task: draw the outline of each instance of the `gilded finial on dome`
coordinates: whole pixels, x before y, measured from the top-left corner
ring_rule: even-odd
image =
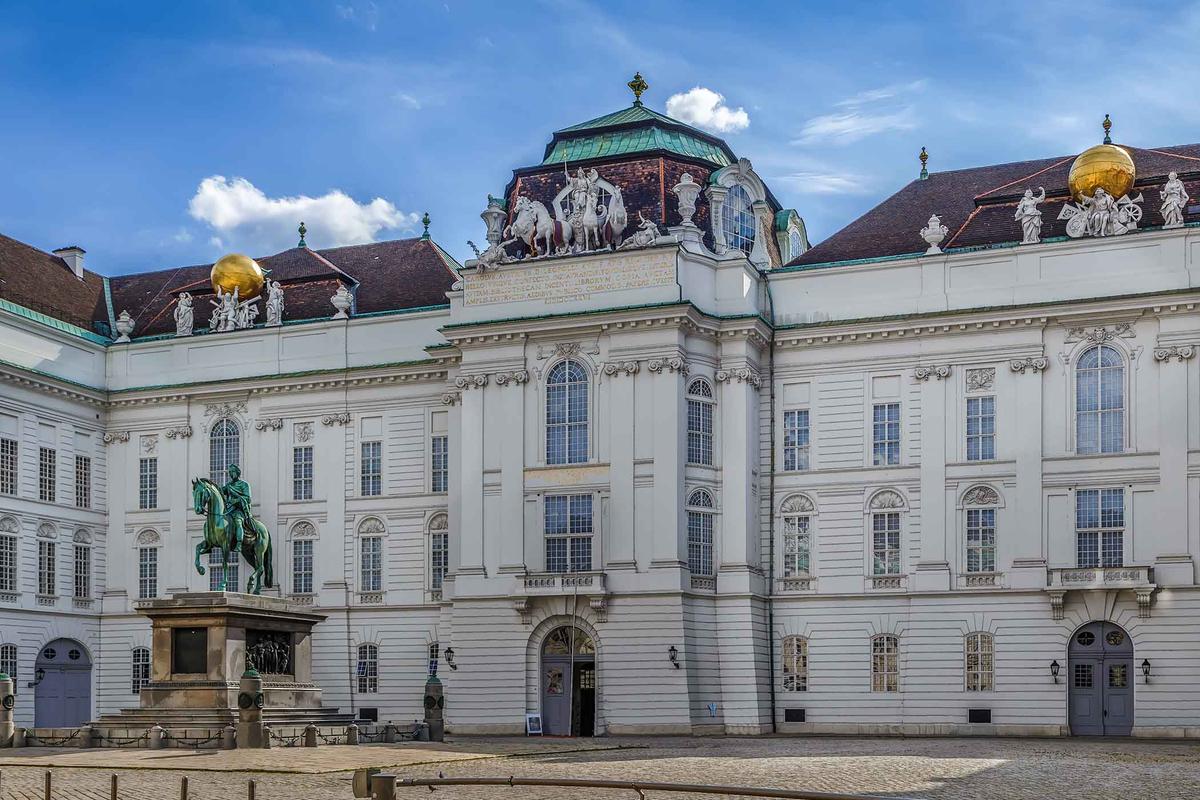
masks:
[[[422,216],[422,221],[424,228],[421,239],[426,240],[430,240],[429,226],[431,222],[431,219],[427,211]]]
[[[1104,135],[1103,144],[1112,144],[1110,133],[1112,124],[1109,114],[1106,113],[1102,126],[1104,130]]]
[[[928,178],[927,161],[928,163],[929,156],[925,147],[923,146],[918,157],[921,163],[920,179],[924,180]]]
[[[641,75],[640,72],[636,72],[632,80],[626,83],[635,96],[634,105],[642,106],[641,95],[650,88],[648,84]]]
[[[305,238],[307,230],[305,223],[301,221],[298,228],[299,238],[297,247],[304,248],[308,247]]]

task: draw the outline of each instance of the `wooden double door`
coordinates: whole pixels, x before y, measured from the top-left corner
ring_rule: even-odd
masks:
[[[1126,736],[1131,734],[1134,721],[1134,656],[1132,642],[1124,629],[1114,623],[1097,621],[1086,624],[1074,633],[1070,646],[1067,677],[1070,728],[1073,735],[1103,735]]]

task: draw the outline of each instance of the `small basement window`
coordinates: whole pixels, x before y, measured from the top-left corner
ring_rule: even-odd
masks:
[[[991,709],[976,709],[968,709],[968,723],[991,723]]]

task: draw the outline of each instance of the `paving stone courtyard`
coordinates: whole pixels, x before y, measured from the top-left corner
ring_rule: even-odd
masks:
[[[323,800],[352,798],[352,770],[371,765],[405,776],[473,776],[584,777],[780,787],[913,798],[998,798],[1005,800],[1084,798],[1091,800],[1166,800],[1200,795],[1200,744],[1125,740],[762,738],[627,737],[589,740],[455,737],[446,743],[348,746],[240,751],[24,749],[0,751],[0,800],[42,800],[44,771],[53,772],[54,798],[108,799],[110,774],[118,773],[121,799],[179,798],[181,776],[189,777],[189,800],[220,800],[247,797],[248,780],[256,780],[258,800]],[[535,798],[637,798],[633,792],[516,787],[451,787],[437,789],[436,800],[531,800]],[[397,797],[425,797],[428,788],[399,788]],[[650,800],[686,796],[648,792]]]

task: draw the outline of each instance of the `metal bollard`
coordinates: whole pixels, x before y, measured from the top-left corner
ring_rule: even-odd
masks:
[[[255,800],[256,790],[256,782],[252,779],[248,781],[248,800]]]
[[[352,723],[347,726],[346,733],[346,743],[349,745],[359,745],[359,729],[357,725]]]
[[[395,800],[396,796],[396,775],[391,773],[381,773],[371,776],[370,782],[371,790],[371,795],[374,800]]]
[[[317,747],[317,736],[318,730],[316,726],[310,723],[304,730],[303,735],[303,746],[307,748],[310,747],[314,748]]]
[[[118,775],[114,772],[110,777],[110,800],[118,800]]]
[[[50,771],[46,771],[44,777],[44,800],[52,800],[52,779]]]
[[[236,735],[237,731],[233,724],[228,724],[222,731],[221,749],[230,750],[237,748]]]
[[[188,800],[188,778],[185,776],[181,777],[180,792],[180,800]]]

